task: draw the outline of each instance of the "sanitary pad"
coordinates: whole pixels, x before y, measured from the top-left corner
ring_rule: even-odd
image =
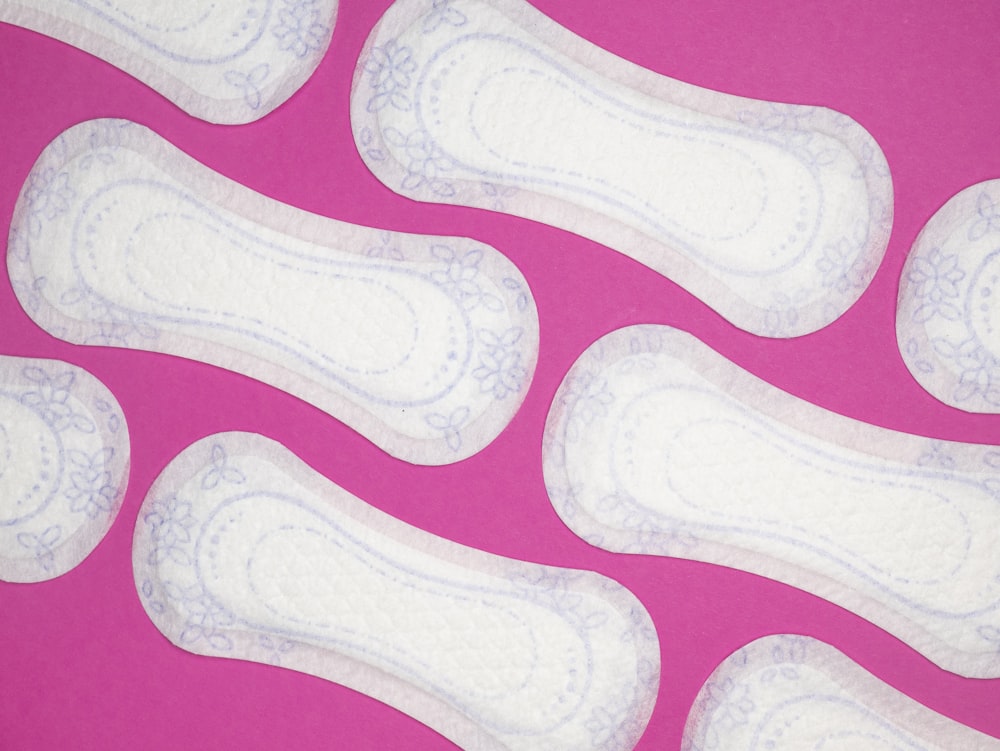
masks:
[[[999,741],[942,716],[886,685],[838,651],[821,642],[806,637],[783,635],[761,638],[730,656],[716,669],[701,690],[686,724],[682,749],[686,751],[750,751],[757,748],[772,751],[799,751],[806,749],[830,751],[869,751],[876,748],[921,751],[953,749],[1000,749]]]
[[[908,435],[853,421],[800,400],[751,376],[687,334],[664,326],[637,326],[616,331],[593,344],[573,366],[556,394],[546,427],[543,452],[546,484],[555,509],[569,527],[592,544],[615,551],[676,556],[727,565],[786,582],[831,600],[882,626],[948,670],[974,677],[1000,677],[1000,448],[947,442]]]
[[[494,249],[466,239],[401,234],[354,226],[303,212],[250,191],[200,165],[145,128],[122,120],[97,120],[71,128],[44,150],[23,187],[13,218],[8,264],[18,297],[29,315],[48,332],[73,342],[139,348],[199,359],[249,375],[294,393],[349,424],[391,454],[415,463],[438,464],[464,459],[489,443],[505,427],[523,400],[537,358],[538,318],[528,286],[516,268]]]
[[[359,151],[372,172],[390,188],[417,200],[483,207],[543,221],[606,244],[672,278],[738,326],[762,335],[789,337],[817,330],[840,316],[868,285],[884,253],[892,221],[892,188],[885,159],[871,136],[849,117],[827,109],[750,100],[709,91],[660,76],[607,53],[561,27],[520,0],[397,0],[370,35],[356,68],[352,98],[352,124]]]
[[[36,582],[57,577],[78,565],[104,537],[118,513],[127,485],[130,453],[127,427],[118,403],[104,385],[83,369],[55,360],[0,356],[0,579],[13,582]]]
[[[928,392],[949,405],[972,412],[1000,412],[1000,273],[1000,180],[992,180],[963,190],[946,203],[929,221],[915,242],[902,273],[897,314],[897,337],[904,361],[915,378]]]
[[[154,483],[138,516],[133,552],[136,585],[150,618],[172,642],[192,652],[277,664],[345,684],[408,713],[468,749],[632,749],[648,720],[658,687],[659,647],[649,615],[625,587],[598,574],[530,564],[491,555],[441,539],[391,518],[326,480],[276,443],[255,434],[227,433],[204,438],[177,456]]]
[[[337,0],[241,0],[237,2],[218,2],[214,0],[186,0],[182,2],[163,2],[156,0],[0,0],[0,20],[37,31],[94,54],[146,83],[192,115],[217,123],[245,123],[262,117],[289,98],[315,70],[329,45],[337,9]]]

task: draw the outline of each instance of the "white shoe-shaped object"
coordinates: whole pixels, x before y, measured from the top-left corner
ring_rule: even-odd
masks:
[[[144,127],[122,120],[97,120],[72,127],[46,148],[28,176],[14,210],[7,263],[17,296],[28,314],[46,331],[71,342],[152,350],[199,360],[240,372],[295,394],[353,427],[391,455],[419,464],[445,464],[469,457],[493,440],[510,421],[525,396],[537,358],[539,321],[528,285],[513,264],[493,248],[464,238],[410,235],[357,226],[310,214],[267,198],[229,180],[193,160]]]
[[[106,535],[120,509],[128,481],[130,449],[127,425],[116,399],[98,379],[81,368],[57,360],[0,356],[0,581],[35,582],[52,579],[72,569],[85,559]]]
[[[494,209],[540,221],[603,243],[669,277],[739,327],[764,336],[789,337],[814,331],[836,319],[859,297],[875,273],[887,246],[892,216],[892,187],[885,158],[873,138],[851,118],[828,109],[752,100],[700,89],[641,68],[597,47],[553,22],[522,0],[397,0],[371,33],[356,67],[351,106],[352,126],[360,154],[375,176],[390,188],[413,199]]]
[[[629,750],[638,741],[651,712],[658,686],[659,648],[654,628],[643,606],[621,585],[598,574],[525,563],[471,549],[404,524],[337,487],[274,442],[255,434],[227,433],[207,437],[181,452],[155,481],[139,513],[133,549],[135,580],[144,607],[159,630],[176,645],[195,653],[274,663],[334,681],[372,696],[422,721],[466,749]]]
[[[238,124],[253,121],[269,113],[296,92],[314,72],[330,43],[337,11],[338,0],[271,0],[228,3],[211,0],[98,2],[94,0],[0,0],[0,20],[47,35],[97,56],[151,87],[190,114],[213,123]]]
[[[967,188],[950,199],[927,223],[915,241],[902,272],[897,312],[897,339],[903,359],[911,373],[924,389],[946,404],[969,412],[1000,413],[1000,180],[991,180]]]
[[[682,745],[683,751],[750,751],[762,748],[771,751],[801,751],[805,749],[848,751],[869,751],[873,749],[906,749],[910,751],[948,751],[954,749],[993,751],[1000,749],[1000,741],[934,712],[876,678],[833,647],[807,636],[780,635],[761,638],[732,654],[711,675],[699,693],[686,723]]]
[[[614,551],[690,558],[745,570],[796,586],[847,608],[892,633],[947,670],[971,677],[1000,677],[1000,448],[932,440],[861,423],[800,400],[754,377],[686,333],[664,326],[638,326],[621,329],[597,341],[578,359],[558,389],[547,422],[543,447],[545,483],[556,512],[575,533],[594,545]]]

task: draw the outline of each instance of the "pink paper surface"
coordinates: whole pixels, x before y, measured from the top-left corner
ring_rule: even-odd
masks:
[[[224,430],[254,430],[281,442],[339,485],[400,519],[463,544],[528,561],[595,570],[623,582],[645,603],[659,630],[663,664],[660,697],[639,750],[678,749],[687,712],[702,682],[727,654],[761,635],[785,632],[808,634],[832,644],[884,680],[945,715],[1000,738],[1000,680],[968,680],[943,671],[883,630],[807,593],[744,573],[688,561],[611,554],[591,547],[569,532],[551,509],[541,480],[540,441],[548,405],[563,375],[586,346],[606,332],[635,322],[667,323],[690,331],[739,365],[804,399],[873,424],[951,440],[1000,444],[1000,417],[964,414],[932,399],[910,377],[896,348],[894,318],[899,273],[913,240],[932,213],[962,187],[1000,176],[1000,57],[995,53],[1000,6],[991,0],[957,3],[847,0],[833,4],[696,0],[532,2],[571,30],[629,60],[690,83],[754,98],[828,106],[856,118],[881,144],[892,170],[896,196],[895,225],[884,263],[860,302],[828,329],[795,340],[771,341],[738,330],[668,280],[604,246],[527,220],[478,210],[413,203],[383,187],[365,168],[353,145],[348,116],[349,89],[357,54],[389,0],[343,0],[330,50],[311,81],[287,103],[258,123],[235,127],[213,126],[189,117],[144,85],[90,55],[34,33],[0,23],[0,237],[5,237],[17,194],[38,152],[65,128],[92,117],[125,117],[147,125],[202,162],[264,194],[329,217],[395,230],[470,236],[492,244],[515,262],[533,288],[541,323],[540,361],[526,402],[510,427],[485,451],[457,465],[425,469],[394,460],[342,424],[298,399],[236,374],[169,356],[66,344],[42,332],[18,306],[5,271],[0,276],[0,354],[60,358],[90,370],[117,395],[132,435],[132,481],[119,518],[103,543],[77,569],[49,583],[0,586],[0,749],[139,748],[450,749],[454,745],[407,716],[338,685],[269,666],[195,656],[170,645],[145,616],[132,583],[130,548],[137,511],[153,479],[174,455],[201,436]]]

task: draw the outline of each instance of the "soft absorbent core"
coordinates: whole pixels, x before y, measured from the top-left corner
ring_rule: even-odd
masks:
[[[131,347],[182,355],[241,372],[294,393],[346,422],[393,455],[415,463],[442,464],[465,458],[487,445],[506,426],[524,398],[537,357],[538,319],[528,286],[516,268],[494,249],[463,238],[407,235],[354,226],[303,212],[255,193],[200,165],[143,127],[120,120],[98,120],[72,127],[42,152],[22,190],[13,218],[8,265],[20,302],[36,322],[54,335],[79,343]]]
[[[915,242],[902,273],[897,314],[897,337],[904,361],[915,378],[928,392],[949,405],[971,412],[1000,413],[1000,236],[1000,180],[992,180],[963,190],[946,203],[930,220]]]
[[[262,117],[289,98],[315,70],[329,45],[337,10],[337,0],[243,0],[239,2],[219,2],[215,0],[187,0],[178,3],[155,0],[0,0],[0,20],[37,31],[94,54],[146,83],[192,115],[215,123],[245,123]]]
[[[883,683],[840,652],[822,642],[803,636],[780,635],[761,638],[731,655],[711,675],[699,693],[685,727],[683,747],[686,751],[751,751],[757,749],[788,751],[835,749],[839,751],[869,751],[873,749],[895,749],[911,751],[945,751],[949,749],[1000,750],[1000,741],[985,735],[938,714]]]
[[[555,509],[570,528],[594,545],[615,551],[676,556],[736,567],[798,586],[840,604],[892,632],[947,669],[973,677],[1000,677],[1000,451],[995,447],[937,441],[870,426],[823,410],[758,380],[685,333],[661,325],[624,328],[599,340],[576,362],[558,390],[545,428],[544,478]]]
[[[139,514],[133,551],[136,584],[148,616],[173,643],[193,652],[278,664],[347,685],[397,707],[468,749],[631,750],[648,720],[658,685],[659,650],[654,628],[644,608],[624,587],[598,574],[535,565],[494,556],[447,541],[393,519],[327,481],[278,444],[255,434],[231,433],[207,437],[182,452],[155,481]]]
[[[0,579],[13,582],[36,582],[57,577],[78,565],[104,537],[118,513],[127,485],[130,453],[127,427],[118,403],[104,385],[83,369],[55,360],[0,356]]]
[[[354,137],[367,166],[389,187],[414,199],[490,208],[546,222],[609,245],[675,280],[738,326],[762,335],[789,337],[817,330],[840,316],[865,289],[880,262],[888,240],[892,211],[892,188],[885,159],[871,136],[849,117],[827,109],[750,100],[699,89],[637,67],[570,33],[520,0],[397,0],[370,35],[356,69],[352,99]]]

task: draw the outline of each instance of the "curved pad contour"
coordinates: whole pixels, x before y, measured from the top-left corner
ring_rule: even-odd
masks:
[[[543,453],[546,486],[557,513],[573,531],[596,546],[615,551],[682,557],[743,569],[802,588],[841,605],[893,633],[945,669],[971,677],[1000,677],[1000,456],[997,447],[932,440],[872,426],[826,411],[758,380],[688,334],[665,326],[637,326],[621,329],[597,341],[576,362],[557,391],[546,425]]]
[[[8,266],[16,294],[28,314],[47,331],[71,342],[152,350],[199,360],[240,372],[293,393],[350,425],[390,454],[417,464],[443,464],[466,458],[483,448],[504,429],[522,402],[534,370],[538,344],[537,314],[528,286],[513,264],[491,247],[463,238],[409,235],[356,226],[304,212],[250,191],[206,168],[142,126],[120,120],[96,120],[72,127],[49,145],[36,162],[20,194],[12,222]]]
[[[934,712],[887,685],[829,645],[805,636],[780,635],[761,638],[736,652],[719,665],[701,689],[686,723],[682,751],[747,751],[764,748],[773,751],[798,751],[802,749],[836,749],[840,751],[867,751],[871,749],[906,749],[910,751],[942,751],[959,748],[986,751],[1000,749],[999,741]]]
[[[196,653],[278,664],[349,686],[410,714],[470,751],[482,749],[631,750],[649,718],[658,685],[659,647],[648,613],[626,588],[598,574],[524,563],[461,546],[409,526],[373,508],[317,474],[280,445],[255,434],[229,433],[207,437],[181,452],[155,481],[140,511],[133,548],[135,579],[142,603],[155,625],[176,645]]]
[[[211,0],[185,0],[169,2],[154,0],[0,0],[0,20],[39,32],[89,52],[137,78],[192,115],[214,123],[241,124],[263,117],[294,94],[314,72],[330,43],[339,0],[245,0],[222,2]]]
[[[1000,413],[1000,235],[1000,180],[991,180],[967,188],[950,199],[927,223],[915,241],[902,272],[897,312],[897,338],[903,359],[913,376],[925,390],[948,405],[971,412]]]
[[[351,103],[352,127],[361,156],[378,179],[395,191],[418,200],[488,208],[538,220],[600,242],[668,276],[742,329],[768,336],[791,337],[817,330],[839,317],[865,290],[884,255],[892,220],[892,189],[887,164],[873,137],[849,117],[827,109],[751,100],[697,88],[635,66],[572,34],[520,0],[397,0],[371,33],[356,67]]]
[[[98,379],[81,368],[56,360],[0,356],[0,579],[13,582],[34,582],[52,579],[74,568],[98,545],[114,522],[122,503],[128,481],[130,449],[127,425],[116,399]]]

